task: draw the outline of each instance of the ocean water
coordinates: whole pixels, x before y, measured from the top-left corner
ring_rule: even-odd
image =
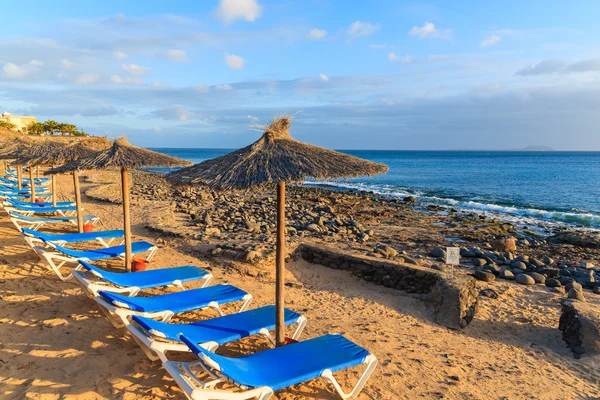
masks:
[[[522,152],[462,151],[389,151],[354,150],[345,152],[366,159],[387,164],[390,171],[385,175],[340,181],[317,182],[311,181],[306,184],[345,189],[364,190],[400,198],[411,195],[420,201],[441,205],[451,206],[457,209],[489,214],[517,223],[577,226],[596,229],[600,229],[600,152]],[[229,153],[228,149],[187,149],[159,148],[154,150],[189,160],[195,163]]]

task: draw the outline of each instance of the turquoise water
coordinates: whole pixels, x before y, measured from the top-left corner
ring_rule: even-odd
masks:
[[[390,170],[386,175],[335,182],[310,182],[314,184],[350,189],[366,190],[397,197],[412,195],[421,201],[452,206],[456,208],[495,214],[512,218],[572,224],[600,229],[600,152],[499,152],[477,151],[383,151],[357,150],[344,152],[367,159],[387,164]],[[171,155],[187,159],[195,163],[226,154],[232,150],[220,149],[174,149],[160,148],[155,150]]]

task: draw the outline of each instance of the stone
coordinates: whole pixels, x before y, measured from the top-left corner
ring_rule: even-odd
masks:
[[[578,291],[583,291],[583,288],[581,284],[575,281],[571,281],[571,282],[565,285],[565,289],[569,291],[572,289],[574,289]]]
[[[508,280],[514,280],[514,275],[511,271],[507,270],[504,270],[500,271],[499,277]]]
[[[446,251],[443,249],[438,247],[433,249],[432,249],[429,254],[429,256],[436,258],[445,258],[446,256]]]
[[[544,284],[546,280],[546,277],[543,275],[539,273],[535,272],[528,272],[527,275],[531,276],[535,281],[535,282],[540,284]]]
[[[535,280],[530,276],[525,274],[519,274],[515,276],[515,281],[523,285],[533,285],[535,284]]]
[[[594,264],[589,262],[581,262],[579,266],[581,268],[589,270],[590,269],[594,268]]]
[[[489,272],[479,270],[474,272],[474,276],[479,280],[486,282],[493,282],[495,279],[495,275]]]
[[[597,234],[582,232],[567,231],[565,232],[559,232],[548,238],[548,242],[552,244],[567,244],[572,245],[576,247],[592,249],[600,249],[600,238]]]
[[[595,286],[593,289],[593,293],[598,294],[600,294],[600,286]]]
[[[546,278],[545,283],[546,286],[548,287],[555,288],[560,287],[562,286],[559,280],[552,278]]]
[[[568,292],[567,297],[570,299],[572,299],[580,301],[585,302],[585,298],[582,291],[580,291],[574,288],[571,288]]]
[[[595,305],[571,300],[563,300],[561,303],[561,314],[559,322],[559,328],[562,333],[562,338],[573,351],[577,348],[577,354],[595,355],[600,353],[600,313]]]
[[[393,258],[397,256],[398,252],[393,248],[389,246],[385,245],[380,245],[376,250],[376,251],[384,256],[389,258]]]
[[[321,231],[321,227],[320,229],[319,225],[313,223],[308,225],[307,225],[306,229],[311,232],[316,233],[322,232]]]
[[[448,328],[458,330],[466,327],[473,320],[478,308],[478,292],[476,286],[476,282],[473,277],[461,275],[450,280],[442,277],[437,280],[431,291],[431,300],[434,307],[434,318],[435,322]]]
[[[515,238],[511,237],[510,238],[504,239],[497,239],[491,242],[490,244],[492,248],[499,252],[509,252],[516,251],[516,242]]]
[[[476,267],[480,267],[485,265],[488,262],[484,259],[475,259],[474,258],[473,263]]]
[[[484,289],[479,292],[480,294],[481,295],[489,298],[496,299],[498,298],[498,294],[495,290],[488,288],[489,289]]]
[[[520,261],[515,261],[511,264],[511,268],[515,269],[526,270],[527,266],[524,262]]]
[[[414,203],[416,202],[416,198],[415,200],[414,196],[407,196],[403,198],[403,201],[406,203]]]

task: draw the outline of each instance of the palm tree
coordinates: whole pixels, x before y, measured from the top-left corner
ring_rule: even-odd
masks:
[[[0,121],[0,127],[13,130],[16,126],[17,125],[4,121]]]
[[[59,123],[58,126],[58,131],[60,131],[62,136],[65,136],[65,134],[73,135],[74,131],[76,131],[77,127],[74,125],[73,124]]]
[[[43,123],[35,122],[31,124],[30,124],[28,128],[29,132],[32,134],[37,135],[41,135],[45,132],[45,128]]]
[[[55,121],[51,120],[48,120],[42,124],[44,124],[44,131],[48,133],[50,135],[54,135],[55,131],[59,130],[58,129],[59,124]]]

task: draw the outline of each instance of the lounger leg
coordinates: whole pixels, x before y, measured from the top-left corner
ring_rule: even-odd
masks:
[[[246,310],[249,306],[253,300],[253,296],[250,294],[248,294],[244,296],[244,302],[242,306],[239,311],[240,312],[242,312]]]
[[[154,246],[151,250],[149,255],[148,256],[146,260],[147,260],[149,263],[157,251],[158,249],[158,247]]]
[[[364,362],[367,366],[366,369],[355,386],[350,393],[346,394],[332,374],[331,370],[328,369],[323,372],[321,377],[333,385],[335,389],[342,399],[352,399],[356,398],[362,389],[373,372],[378,363],[378,362],[374,355],[369,354]]]

